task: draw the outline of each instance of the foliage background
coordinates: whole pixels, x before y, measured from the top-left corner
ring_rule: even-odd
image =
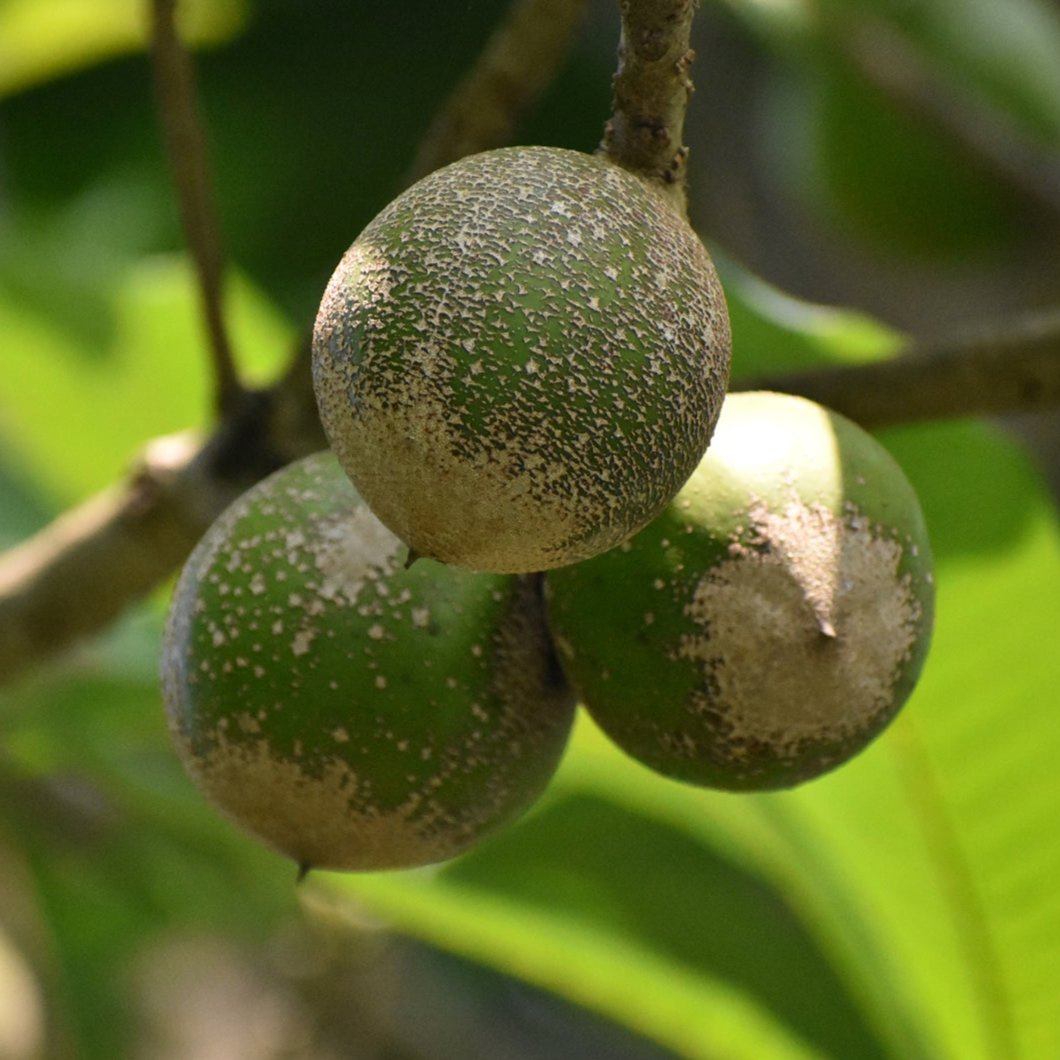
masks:
[[[881,435],[920,489],[938,558],[939,614],[935,645],[921,685],[892,730],[849,766],[791,793],[738,797],[683,788],[622,759],[585,721],[548,796],[522,823],[455,863],[425,872],[321,878],[295,889],[292,870],[220,821],[185,780],[167,743],[154,670],[165,593],[133,610],[109,633],[0,691],[0,1057],[659,1057],[1055,1058],[1060,1052],[1060,724],[1060,544],[1055,495],[1056,416],[892,428]],[[906,335],[940,336],[1056,305],[1060,208],[1047,191],[1060,137],[1060,17],[1047,1],[705,0],[697,19],[696,95],[689,118],[693,218],[717,255],[732,304],[736,374],[886,357]],[[146,439],[207,421],[208,368],[155,116],[139,4],[128,0],[0,0],[0,544],[11,544],[122,474]],[[187,3],[232,269],[228,308],[242,364],[267,379],[312,314],[327,274],[359,229],[396,191],[435,109],[504,10],[499,0],[346,5],[326,0]],[[595,0],[556,84],[518,132],[519,140],[593,149],[607,113],[618,19],[611,2]],[[1028,152],[1038,184],[960,139],[953,114]],[[936,80],[920,99],[881,75],[912,63]]]

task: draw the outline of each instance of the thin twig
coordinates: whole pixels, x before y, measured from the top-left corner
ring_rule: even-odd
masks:
[[[180,39],[175,23],[176,0],[152,0],[151,43],[160,121],[163,129],[186,240],[194,262],[214,374],[215,406],[221,415],[238,402],[243,389],[236,366],[225,322],[223,302],[223,281],[224,261],[220,243],[220,229],[207,159],[204,133],[196,104],[194,72],[190,58]]]
[[[869,428],[949,418],[983,416],[1040,410],[1060,406],[1060,310],[1048,314],[1027,317],[1005,328],[935,344],[914,346],[899,356],[884,361],[792,373],[734,379],[733,390],[767,389],[798,394],[816,401]]]
[[[693,87],[688,73],[694,56],[690,46],[690,36],[697,0],[620,0],[622,23],[617,72],[614,78],[612,115],[606,126],[601,150],[619,164],[663,186],[682,211],[686,209],[685,180],[688,150],[683,143],[684,118]]]
[[[494,31],[477,60],[440,109],[427,132],[408,175],[409,184],[433,170],[469,154],[507,144],[513,137],[517,124],[546,89],[559,68],[585,12],[588,0],[514,0],[504,20]]]

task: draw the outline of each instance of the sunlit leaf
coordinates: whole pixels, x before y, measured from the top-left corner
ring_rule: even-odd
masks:
[[[143,48],[147,38],[148,5],[141,0],[0,0],[0,96],[84,67],[113,56]],[[189,0],[181,6],[181,28],[190,44],[214,44],[230,38],[241,29],[247,17],[246,0]]]
[[[851,310],[813,304],[793,297],[762,281],[722,258],[720,266],[733,333],[733,383],[738,386],[746,376],[801,370],[836,363],[856,363],[894,355],[901,346],[901,335],[871,317]]]
[[[819,1055],[752,995],[704,960],[683,961],[643,937],[643,921],[666,922],[673,933],[686,929],[691,915],[725,897],[699,888],[684,862],[668,867],[666,857],[673,852],[666,831],[601,801],[553,799],[543,811],[464,862],[459,875],[408,874],[400,878],[380,876],[334,881],[334,887],[349,891],[401,929],[447,949],[497,967],[606,1015],[684,1056],[797,1058]],[[617,891],[634,880],[638,869],[656,881],[669,871],[672,894]],[[682,939],[686,950],[703,940],[717,916]],[[617,820],[630,827],[609,840],[594,830]],[[649,847],[629,844],[639,830]],[[590,828],[595,842],[586,846],[586,828]],[[758,949],[748,964],[766,956]],[[690,904],[674,906],[675,897]]]
[[[183,258],[159,257],[145,260],[123,273],[108,305],[111,322],[100,347],[49,317],[43,308],[29,304],[0,286],[0,326],[5,364],[5,389],[0,395],[0,437],[29,474],[61,501],[75,500],[121,476],[147,439],[208,422],[210,370],[195,290]],[[290,327],[248,282],[233,274],[228,292],[228,319],[238,357],[249,378],[260,380],[277,367],[288,352],[292,332]],[[46,395],[48,415],[42,416],[42,395]]]

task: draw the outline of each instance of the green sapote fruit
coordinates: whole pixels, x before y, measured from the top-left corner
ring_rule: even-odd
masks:
[[[602,158],[550,147],[515,147],[477,154],[434,172],[399,196],[367,226],[338,265],[322,299],[314,332],[314,383],[324,428],[340,462],[370,507],[415,553],[473,569],[510,572],[543,570],[583,559],[619,544],[655,516],[692,472],[708,444],[727,382],[731,341],[724,297],[708,253],[686,222],[655,187]]]
[[[424,560],[405,570],[405,547],[368,511],[331,454],[317,454],[275,473],[237,500],[206,533],[181,574],[170,611],[163,646],[163,691],[172,734],[188,772],[213,802],[239,824],[306,868],[378,869],[414,866],[449,858],[518,815],[543,791],[559,760],[572,724],[573,698],[552,651],[545,623],[540,578],[469,573]]]
[[[833,768],[864,748],[894,716],[915,685],[928,649],[934,608],[932,557],[919,501],[901,469],[877,441],[849,420],[798,397],[762,392],[728,396],[709,451],[689,481],[655,521],[620,548],[577,566],[549,572],[545,583],[550,619],[563,665],[592,716],[615,742],[640,761],[673,778],[725,789],[767,789],[793,785]]]

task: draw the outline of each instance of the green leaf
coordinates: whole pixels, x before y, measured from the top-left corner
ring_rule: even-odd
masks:
[[[209,409],[209,371],[196,293],[184,258],[162,256],[143,260],[121,271],[116,289],[105,296],[109,325],[99,334],[77,332],[45,306],[28,302],[8,285],[0,287],[0,327],[5,365],[5,390],[0,396],[0,438],[30,477],[59,502],[73,501],[121,476],[144,443],[150,438],[204,423]],[[248,281],[234,273],[228,286],[228,321],[239,362],[251,381],[268,377],[288,351],[292,329]],[[41,415],[41,395],[47,395],[48,416]]]
[[[901,346],[901,335],[871,317],[855,311],[810,303],[796,298],[766,283],[730,261],[719,257],[718,264],[725,290],[733,336],[733,381],[738,384],[743,377],[760,374],[796,371],[838,363],[859,363],[893,355]]]
[[[1054,4],[1044,0],[1010,0],[1002,6],[988,0],[933,0],[932,4],[901,5],[876,1],[870,5],[894,20],[907,35],[921,47],[928,61],[943,70],[957,90],[980,94],[1008,113],[1015,125],[1042,141],[1055,141],[1060,134],[1060,17]],[[861,0],[842,0],[849,8]]]
[[[803,1],[726,0],[737,17],[778,56],[791,75],[784,92],[775,94],[776,122],[783,123],[787,180],[812,215],[845,242],[853,235],[893,258],[912,256],[929,263],[966,265],[971,256],[987,261],[1013,249],[1013,235],[1027,203],[984,165],[969,164],[968,148],[936,126],[928,104],[920,106],[892,99],[850,55],[854,33],[865,33],[864,45],[882,64],[890,60],[893,78],[915,85],[918,74],[907,71],[904,53],[939,82],[940,108],[984,129],[984,136],[1021,138],[1044,154],[1060,139],[1060,15],[1048,0],[1016,0],[1000,5],[987,0],[943,0],[914,4],[883,0],[832,0],[812,5]],[[895,55],[892,33],[903,50]]]
[[[813,159],[803,191],[820,215],[893,253],[914,255],[921,259],[964,259],[989,252],[1009,239],[1015,210],[1012,199],[989,175],[972,166],[951,141],[916,116],[904,112],[842,63],[821,64],[814,92],[805,101]]]
[[[462,861],[459,871],[334,879],[331,886],[348,893],[399,928],[445,949],[492,965],[601,1013],[685,1056],[799,1058],[818,1055],[752,996],[705,961],[682,961],[659,946],[646,945],[637,923],[647,917],[658,923],[682,908],[668,903],[653,909],[636,887],[623,896],[618,889],[651,868],[644,855],[663,853],[651,882],[665,884],[669,835],[661,826],[641,822],[599,799],[556,799],[522,825]],[[626,825],[611,844],[599,841],[597,822]],[[696,894],[690,912],[710,905],[714,895]],[[687,926],[688,918],[676,916],[666,923],[673,933]],[[674,887],[689,884],[677,865],[671,878]],[[628,842],[638,830],[649,843],[648,849]],[[683,941],[690,947],[706,932],[702,927]],[[587,827],[594,840],[586,845]]]
[[[148,7],[142,0],[0,0],[0,97],[114,56],[142,49],[146,42]],[[191,0],[181,5],[181,28],[190,44],[216,44],[238,34],[247,17],[245,0]]]

